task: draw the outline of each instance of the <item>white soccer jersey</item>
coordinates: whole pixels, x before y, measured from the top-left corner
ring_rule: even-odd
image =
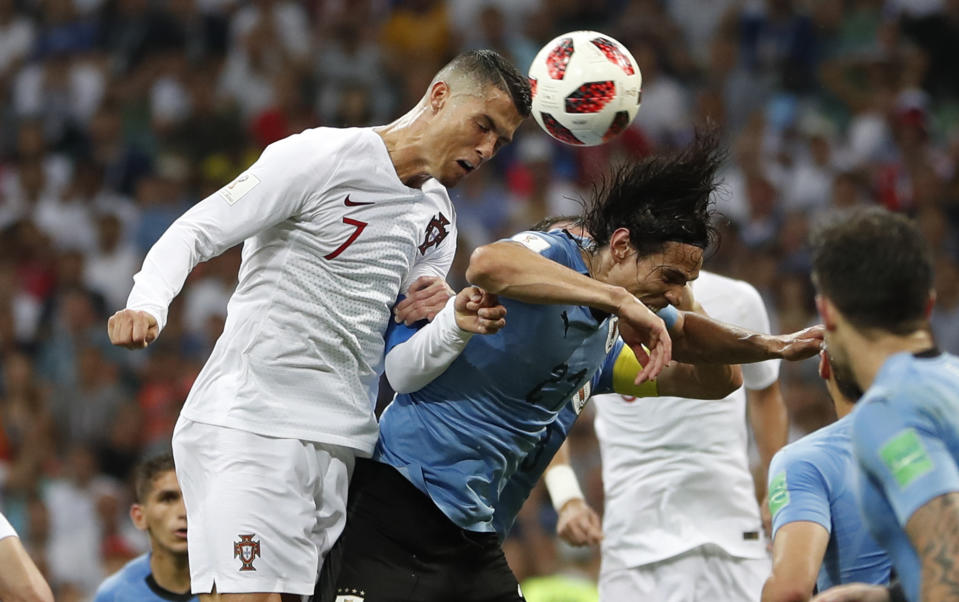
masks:
[[[224,330],[189,395],[181,414],[192,420],[274,436],[345,445],[369,455],[377,439],[377,425],[372,410],[382,363],[385,331],[396,296],[421,275],[445,276],[455,254],[455,214],[445,187],[431,178],[421,189],[409,188],[400,181],[381,137],[372,130],[316,128],[269,145],[257,162],[231,183],[195,206],[178,219],[147,254],[126,307],[151,312],[163,328],[169,304],[194,266],[245,240],[238,285],[229,302]]]
[[[742,387],[724,400],[706,401],[666,397],[634,400],[618,395],[597,396],[595,426],[601,449],[605,495],[603,557],[604,571],[639,566],[669,558],[707,543],[719,545],[734,557],[759,558],[765,554],[760,518],[747,459],[746,398]],[[751,285],[703,271],[693,285],[694,295],[712,318],[759,332],[768,332],[768,319],[760,295]],[[778,378],[779,360],[742,365],[745,388],[765,389]]]

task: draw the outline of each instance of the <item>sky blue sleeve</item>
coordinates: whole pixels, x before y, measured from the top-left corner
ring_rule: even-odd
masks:
[[[915,401],[922,393],[914,389],[907,392],[898,392],[884,398],[872,399],[854,412],[852,436],[855,456],[862,469],[878,483],[893,510],[900,525],[904,527],[914,512],[931,500],[946,493],[959,491],[959,469],[938,433],[938,424]]]
[[[769,467],[768,503],[772,517],[772,526],[773,538],[780,527],[792,522],[807,521],[819,524],[831,533],[831,517],[827,481],[817,464],[823,464],[810,457],[803,457],[802,450],[788,447],[777,452]]]
[[[551,260],[568,267],[574,266],[582,262],[577,260],[580,249],[575,240],[561,232],[540,232],[526,231],[517,234],[503,241],[517,242],[525,246],[529,249]]]
[[[408,340],[414,334],[429,322],[426,320],[422,320],[413,324],[412,326],[408,326],[403,323],[396,323],[391,309],[391,314],[384,339],[386,344],[384,354],[388,352],[398,345]],[[406,296],[402,295],[397,299],[396,304],[403,300]]]
[[[671,330],[678,319],[679,315],[679,311],[671,305],[667,305],[662,309],[656,312],[659,317],[664,320],[667,330]]]

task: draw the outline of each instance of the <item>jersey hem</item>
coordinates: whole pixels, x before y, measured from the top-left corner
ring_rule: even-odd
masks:
[[[253,427],[243,421],[218,420],[196,415],[191,412],[181,411],[181,417],[185,418],[194,422],[215,426],[234,429],[252,433],[263,436],[287,439],[295,439],[315,443],[330,444],[350,448],[357,452],[358,457],[368,458],[372,456],[378,435],[378,431],[372,438],[367,435],[357,435],[352,437],[321,432],[293,429]],[[371,439],[368,443],[356,439]]]
[[[610,569],[628,569],[641,567],[666,561],[701,547],[709,545],[716,546],[732,558],[752,560],[766,558],[765,539],[759,539],[754,551],[743,549],[732,549],[728,546],[714,541],[700,541],[683,548],[672,550],[667,554],[652,556],[642,556],[638,558],[628,553],[610,553],[603,550],[602,557],[603,564],[609,566]]]

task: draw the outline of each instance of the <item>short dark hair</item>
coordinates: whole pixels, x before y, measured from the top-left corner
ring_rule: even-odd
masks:
[[[629,229],[631,243],[641,257],[661,250],[669,242],[687,243],[704,249],[716,238],[716,228],[711,224],[713,195],[718,186],[717,172],[726,155],[720,148],[718,132],[714,127],[697,131],[691,145],[676,153],[665,155],[652,155],[637,161],[623,164],[595,188],[584,214],[584,226],[598,246],[607,245],[613,232],[620,227]]]
[[[582,216],[572,215],[562,215],[558,216],[547,217],[530,227],[530,231],[543,232],[547,232],[553,229],[556,224],[561,223],[569,223],[575,226],[583,226],[583,220]]]
[[[853,209],[835,214],[815,227],[811,235],[812,265],[813,280],[818,290],[832,301],[843,315],[857,328],[874,328],[898,334],[907,334],[920,326],[924,318],[930,291],[933,286],[933,267],[931,254],[917,226],[908,218],[877,207]]]
[[[529,116],[531,111],[531,95],[529,79],[524,75],[504,57],[494,50],[482,49],[463,52],[452,59],[448,64],[443,67],[436,77],[441,79],[445,73],[456,72],[464,74],[481,85],[491,85],[501,90],[509,95],[518,113],[524,118]]]
[[[175,471],[175,465],[173,456],[169,453],[165,453],[150,458],[138,465],[135,472],[134,483],[136,502],[142,504],[147,500],[152,489],[153,481],[162,474],[168,471]]]

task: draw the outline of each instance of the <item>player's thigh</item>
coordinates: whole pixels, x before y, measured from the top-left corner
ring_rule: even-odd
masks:
[[[338,535],[344,519],[346,486],[349,476],[350,461],[337,460],[327,451],[303,441],[265,437],[253,433],[181,420],[174,434],[173,448],[187,512],[191,577],[194,592],[229,594],[265,592],[303,595],[312,593],[322,556]],[[331,524],[335,533],[326,533]],[[328,498],[339,496],[335,503]]]

